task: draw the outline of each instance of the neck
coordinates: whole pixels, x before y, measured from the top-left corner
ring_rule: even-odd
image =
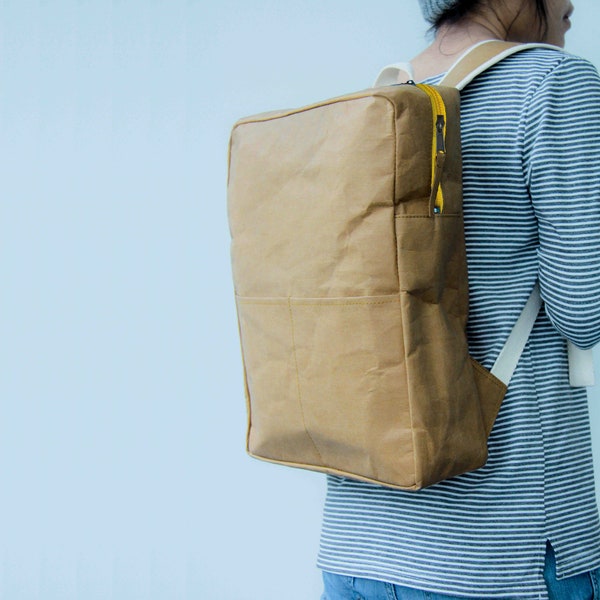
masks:
[[[431,44],[430,49],[441,56],[450,56],[455,58],[458,55],[462,54],[465,50],[479,42],[492,39],[506,40],[506,33],[500,25],[496,26],[488,22],[482,23],[474,19],[465,22],[461,22],[453,25],[442,26],[436,35],[434,42]]]
[[[501,28],[487,22],[481,23],[474,19],[452,25],[444,26],[438,31],[432,44],[411,61],[415,74],[415,79],[418,81],[438,74],[447,71],[457,58],[473,45],[486,40],[496,39],[503,40],[507,38]]]

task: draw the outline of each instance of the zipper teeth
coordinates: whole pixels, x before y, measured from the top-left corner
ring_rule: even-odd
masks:
[[[436,129],[436,117],[440,115],[445,116],[445,106],[442,98],[440,94],[433,87],[426,84],[417,84],[417,87],[421,88],[429,97],[431,101],[433,109],[435,113],[433,127],[435,133]]]
[[[441,96],[437,90],[431,86],[427,84],[417,84],[417,87],[419,87],[428,94],[433,104],[437,114],[442,114],[444,105],[443,100]]]
[[[433,116],[432,162],[432,187],[436,168],[437,140],[437,120],[438,116],[443,116],[444,120],[444,127],[443,131],[445,134],[445,126],[446,116],[445,105],[443,99],[437,90],[433,87],[427,84],[417,84],[415,85],[428,95],[432,106]],[[441,213],[443,209],[444,200],[443,195],[443,191],[440,184],[436,197],[435,204],[437,211]]]
[[[432,120],[433,124],[432,155],[432,169],[435,169],[435,154],[437,135],[436,122],[438,113],[440,113],[439,108],[439,102],[442,100],[437,91],[429,85],[425,84],[417,84],[418,89],[419,88],[427,94],[431,103],[433,111],[433,116]]]

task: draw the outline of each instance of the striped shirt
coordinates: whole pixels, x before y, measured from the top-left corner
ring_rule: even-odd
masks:
[[[472,356],[490,369],[538,278],[544,304],[511,382],[489,441],[489,459],[484,468],[417,492],[398,491],[337,477],[329,477],[318,565],[323,569],[343,575],[371,578],[438,593],[475,598],[548,598],[542,572],[547,539],[556,550],[558,577],[567,577],[600,567],[600,523],[596,503],[586,389],[570,387],[565,337],[581,347],[590,347],[600,341],[600,77],[588,62],[558,50],[532,49],[513,55],[477,77],[461,94],[465,226],[470,288],[469,344]]]

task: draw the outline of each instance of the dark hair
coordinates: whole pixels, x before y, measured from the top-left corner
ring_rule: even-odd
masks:
[[[460,21],[466,16],[475,12],[483,6],[485,0],[457,0],[452,7],[448,9],[437,18],[432,27],[432,31],[437,31],[442,25],[449,24],[454,24]],[[542,39],[546,37],[548,26],[546,0],[535,0],[535,6],[539,21],[542,35]]]

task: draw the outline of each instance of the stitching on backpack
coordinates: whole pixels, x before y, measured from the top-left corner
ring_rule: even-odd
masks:
[[[381,305],[399,303],[401,297],[394,295],[388,299],[374,300],[366,300],[338,298],[316,298],[309,300],[295,299],[289,298],[285,299],[275,299],[270,301],[266,300],[247,298],[238,298],[238,301],[243,304],[270,306],[279,306],[286,302],[291,312],[291,306],[312,306],[320,308],[349,306],[356,305]]]
[[[321,308],[322,307],[338,307],[358,305],[381,305],[398,303],[400,302],[400,298],[396,296],[387,300],[375,300],[371,301],[367,300],[337,299],[331,299],[331,302],[326,298],[318,299],[312,302],[304,301],[300,300],[300,301],[295,300],[293,305],[300,306],[313,306]]]
[[[447,218],[455,218],[462,217],[462,213],[443,213],[441,214],[437,214],[433,217],[428,215],[410,215],[396,214],[395,217],[397,219],[431,219],[436,218],[434,219]]]
[[[413,411],[413,396],[409,385],[408,390],[408,405],[411,430],[414,473],[413,479],[415,487],[417,487],[419,483],[423,481],[423,473],[419,466],[417,459],[417,438],[415,430]],[[404,357],[403,363],[406,374],[406,379],[408,382],[408,372],[407,335],[406,328],[403,327],[403,335]],[[405,315],[404,311],[406,307],[405,303],[401,303],[400,306],[402,315],[402,319],[404,319]],[[407,296],[407,292],[402,293]]]
[[[296,380],[298,397],[298,401],[302,418],[302,422],[306,435],[310,440],[317,454],[322,465],[326,465],[325,464],[317,446],[313,438],[307,430],[302,398],[296,348],[294,323],[291,298],[288,298],[288,309],[290,318],[292,341],[296,374]]]

